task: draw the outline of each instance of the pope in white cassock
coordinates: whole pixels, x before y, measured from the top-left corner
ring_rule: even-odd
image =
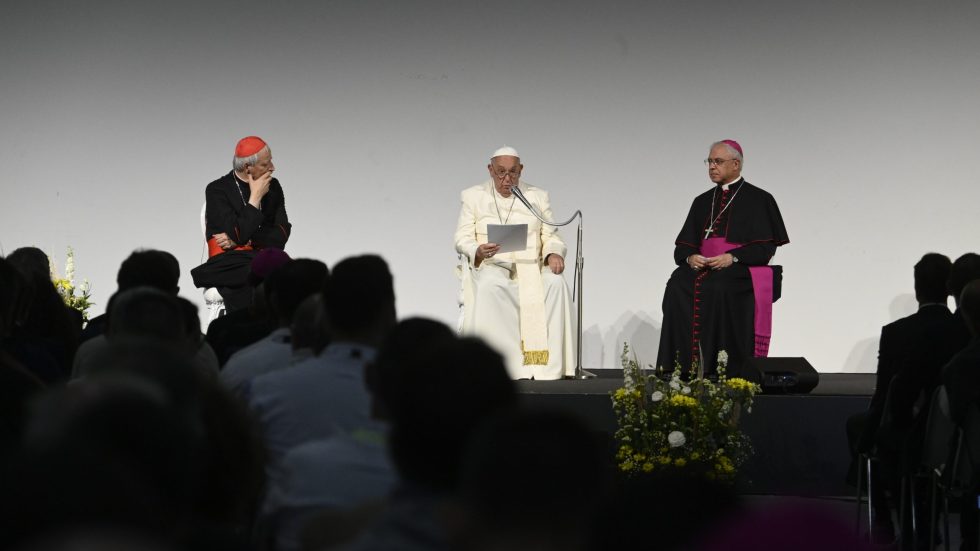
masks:
[[[515,379],[556,379],[574,375],[574,341],[571,318],[569,289],[562,275],[566,246],[554,227],[542,224],[511,192],[516,185],[543,219],[552,220],[548,193],[520,180],[522,165],[517,151],[510,147],[503,147],[494,152],[488,167],[491,180],[464,190],[461,194],[462,205],[455,237],[455,248],[462,258],[461,269],[463,300],[462,333],[479,336],[503,354],[511,377]],[[526,247],[523,251],[500,253],[498,244],[488,242],[488,224],[528,224]]]

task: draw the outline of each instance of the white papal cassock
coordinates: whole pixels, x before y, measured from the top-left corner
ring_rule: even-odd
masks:
[[[462,280],[463,314],[460,329],[462,333],[481,337],[503,354],[511,378],[557,379],[574,374],[574,345],[569,290],[563,276],[552,273],[544,259],[551,253],[566,258],[566,246],[554,227],[542,224],[515,196],[505,198],[496,193],[492,180],[467,189],[461,193],[462,205],[455,237],[456,250],[461,256],[459,274]],[[484,260],[478,268],[473,265],[478,246],[487,242],[487,224],[528,224],[527,247],[523,252],[501,253]],[[519,181],[519,187],[533,207],[547,220],[552,220],[548,192]]]

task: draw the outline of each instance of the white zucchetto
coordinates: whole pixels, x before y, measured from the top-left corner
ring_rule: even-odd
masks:
[[[519,158],[520,156],[518,152],[513,148],[509,146],[503,146],[495,151],[490,158],[495,158],[501,156],[511,156]]]

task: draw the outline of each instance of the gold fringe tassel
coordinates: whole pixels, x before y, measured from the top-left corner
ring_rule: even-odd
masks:
[[[549,361],[549,350],[524,350],[524,345],[522,340],[521,347],[523,355],[523,365],[547,365]]]

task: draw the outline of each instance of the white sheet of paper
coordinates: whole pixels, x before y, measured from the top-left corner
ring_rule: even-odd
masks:
[[[500,246],[499,253],[522,251],[527,248],[527,238],[528,224],[509,224],[505,225],[491,224],[487,224],[488,242],[496,244]]]

